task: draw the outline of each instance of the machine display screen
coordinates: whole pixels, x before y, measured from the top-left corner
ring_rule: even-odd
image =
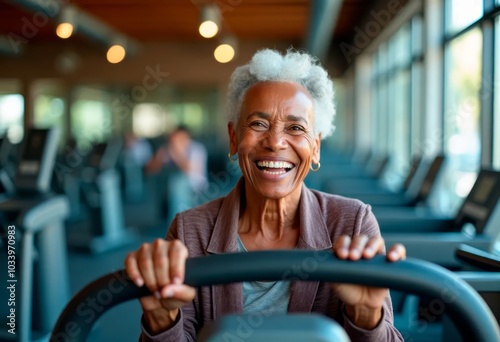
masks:
[[[22,160],[41,160],[43,155],[47,133],[46,131],[32,131],[27,137],[26,145],[25,145],[22,157]]]
[[[480,180],[480,182],[477,187],[474,191],[472,198],[475,201],[479,203],[484,203],[487,201],[490,194],[495,185],[496,181],[496,177],[486,176]]]
[[[102,143],[95,145],[89,157],[89,163],[91,167],[99,167],[100,164],[105,152],[106,148],[106,144]]]

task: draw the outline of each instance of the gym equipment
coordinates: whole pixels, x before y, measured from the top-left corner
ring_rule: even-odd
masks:
[[[79,175],[84,165],[88,151],[85,149],[79,149],[75,139],[69,139],[64,146],[63,150],[57,155],[54,169],[53,186],[56,192],[65,194],[69,201],[70,205],[70,214],[66,221],[69,222],[75,222],[81,220],[83,216],[79,179]]]
[[[419,298],[415,296],[391,291],[393,302],[395,309],[395,324],[404,334],[409,336],[409,340],[420,341],[425,341],[436,340],[436,337],[446,332],[446,340],[461,341],[466,339],[461,339],[457,331],[452,325],[447,317],[438,318],[441,314],[440,310],[439,303],[432,304],[432,301],[426,302],[431,304],[421,304]],[[461,279],[469,284],[483,298],[498,322],[500,322],[500,256],[466,245],[460,245],[455,252],[455,256],[461,261],[466,263],[465,267],[459,271],[455,271],[454,274]],[[456,294],[453,291],[453,284],[450,283],[450,288],[443,292],[443,298],[450,300],[454,300]],[[422,318],[431,316],[431,319],[423,324],[417,320],[421,312],[425,313]],[[395,304],[395,299],[400,302],[399,304]],[[468,267],[470,265],[476,266],[474,268]]]
[[[330,178],[330,182],[327,182],[327,187],[332,181],[334,183],[352,179],[362,179],[379,180],[390,162],[390,158],[388,155],[376,154],[371,154],[365,165],[342,165],[332,166],[329,170]]]
[[[187,259],[185,283],[194,286],[203,286],[257,280],[282,280],[284,273],[307,260],[315,261],[316,267],[308,273],[307,281],[321,281],[362,284],[373,286],[387,287],[427,297],[441,299],[444,291],[452,291],[456,296],[454,301],[441,301],[445,311],[459,330],[464,340],[487,342],[500,340],[500,329],[490,310],[481,297],[467,284],[451,272],[439,266],[420,260],[410,258],[406,260],[393,263],[387,262],[383,256],[377,256],[370,260],[361,260],[354,262],[337,259],[330,251],[315,251],[296,250],[292,251],[265,251],[223,254]],[[90,332],[92,326],[100,316],[112,307],[126,301],[150,294],[146,288],[138,288],[127,278],[124,270],[105,276],[91,283],[82,290],[69,302],[52,331],[51,341],[85,341]],[[106,303],[101,303],[99,311],[94,311],[91,319],[78,313],[78,308],[87,300],[96,298],[106,292],[110,294],[106,296]],[[118,278],[122,286],[111,294],[110,283],[116,283]],[[286,341],[289,336],[285,329],[282,336]],[[303,322],[303,327],[307,326],[308,322]]]
[[[383,175],[380,179],[366,178],[348,178],[332,179],[332,177],[328,177],[328,179],[325,183],[327,187],[324,191],[334,194],[350,197],[359,198],[359,196],[368,196],[372,195],[389,196],[400,196],[397,198],[404,199],[403,196],[408,189],[422,161],[421,156],[415,156],[409,166],[410,166],[407,174],[401,185],[398,189],[391,189],[387,181],[388,177]]]
[[[402,211],[396,212],[391,216],[380,216],[374,212],[380,225],[382,233],[387,245],[397,242],[403,243],[407,250],[407,255],[427,260],[452,268],[460,265],[454,257],[455,251],[460,244],[466,244],[479,249],[486,250],[500,238],[500,171],[482,169],[479,173],[475,183],[469,194],[464,201],[455,218],[434,215],[427,210],[407,212]]]
[[[379,222],[386,246],[390,246],[397,242],[404,244],[407,251],[407,255],[432,262],[456,271],[461,271],[457,275],[472,285],[476,290],[487,294],[488,304],[494,309],[494,302],[500,303],[500,273],[495,276],[482,274],[478,272],[463,272],[463,264],[455,257],[457,248],[464,244],[471,245],[459,254],[463,258],[468,254],[469,259],[478,259],[470,256],[470,251],[476,248],[482,252],[490,248],[492,252],[500,239],[500,172],[485,169],[480,171],[476,181],[474,185],[455,218],[439,216],[431,213],[423,208],[418,208],[412,211],[393,211],[393,218],[379,217],[376,210],[374,212]],[[395,318],[410,330],[414,329],[420,325],[414,319],[418,310],[418,299],[413,296],[401,296],[395,296],[401,303],[395,306],[402,308],[399,312],[395,313]],[[496,315],[500,318],[500,308],[496,308]]]
[[[443,155],[439,155],[430,160],[422,160],[419,165],[406,190],[400,193],[352,193],[349,196],[357,198],[366,203],[371,205],[380,211],[385,210],[390,212],[395,207],[412,207],[421,206],[425,204],[431,193],[444,164],[445,158]]]
[[[465,281],[475,289],[483,298],[496,318],[500,323],[500,257],[495,250],[489,252],[463,244],[455,250],[455,255],[459,261],[463,262],[464,267],[461,271],[454,272],[459,278]],[[417,337],[419,324],[415,320],[419,311],[419,303],[418,298],[411,296],[407,296],[404,300],[404,309],[399,315],[398,322],[405,322],[405,326],[408,331],[414,330],[412,338]],[[453,336],[454,329],[448,329],[447,336],[448,340],[460,340]],[[442,324],[445,329],[449,322],[444,318]],[[500,235],[496,238],[500,241]]]
[[[7,137],[1,137],[0,140],[0,196],[5,195],[12,195],[15,191],[14,185],[12,180],[14,175],[14,164],[11,158],[12,150],[14,150],[13,146],[10,142]]]
[[[124,152],[121,157],[120,167],[123,180],[122,185],[124,193],[124,197],[128,203],[135,203],[144,201],[146,191],[145,186],[146,188],[144,177],[143,167],[137,163],[131,155],[125,152]]]
[[[399,192],[391,191],[386,188],[381,188],[380,181],[360,179],[356,179],[352,180],[342,179],[337,182],[333,181],[335,185],[329,192],[349,197],[356,198],[372,206],[374,211],[390,216],[393,212],[405,207],[410,207],[423,206],[426,202],[430,195],[434,185],[443,166],[445,159],[443,155],[438,155],[432,159],[414,160],[414,161],[404,182],[406,186]]]
[[[126,202],[131,203],[137,203],[144,202],[146,198],[146,185],[144,171],[144,165],[153,157],[151,144],[145,138],[138,138],[130,134],[125,134],[123,138],[123,146],[119,160],[119,168],[121,172],[123,194]]]
[[[321,152],[321,156],[326,156],[321,158],[321,168],[316,172],[310,172],[305,180],[307,186],[316,189],[332,193],[332,187],[341,181],[354,181],[367,182],[371,184],[379,184],[380,178],[389,162],[389,158],[374,154],[370,151],[357,150],[350,158],[340,158],[332,155],[333,152],[324,147]]]
[[[417,156],[413,158],[407,174],[399,189],[395,190],[390,189],[386,183],[385,175],[380,179],[350,178],[330,179],[328,183],[328,189],[325,191],[332,193],[348,197],[357,197],[367,195],[395,195],[402,196],[408,189],[412,181],[414,176],[422,161],[421,157]],[[336,166],[332,165],[333,169]]]
[[[496,208],[500,195],[500,171],[486,169],[482,169],[479,173],[475,182],[469,194],[464,200],[455,217],[452,217],[434,214],[427,208],[419,208],[404,210],[385,211],[374,209],[374,213],[378,220],[383,233],[391,233],[446,232],[456,232],[461,230],[464,226],[470,230],[473,226],[473,230],[469,232],[471,235],[482,234],[491,217],[496,217]]]
[[[4,327],[15,328],[16,335],[8,333],[7,329],[2,329],[0,336],[1,341],[18,340],[24,342],[46,337],[49,333],[70,295],[64,225],[63,222],[69,212],[69,206],[65,196],[50,193],[50,185],[59,136],[57,129],[28,129],[24,140],[14,179],[15,194],[0,201],[0,220],[3,232],[13,237],[2,245],[1,253],[6,255],[0,258],[11,265],[13,260],[16,266],[14,276],[4,280],[4,284],[13,285],[16,303],[14,307],[2,306],[8,309],[15,309],[14,313],[2,314]],[[0,294],[8,296],[1,301],[7,305],[7,298],[11,298],[12,292],[4,290]],[[14,320],[14,326],[8,325]],[[7,316],[14,314],[14,318]]]
[[[458,247],[455,254],[459,260],[467,265],[472,265],[474,269],[458,272],[459,276],[473,286],[479,293],[483,295],[487,303],[490,307],[498,322],[500,322],[500,253],[495,247],[500,241],[500,233],[489,251],[476,248],[463,244]]]
[[[125,229],[122,199],[120,188],[120,176],[115,167],[119,157],[122,145],[120,139],[112,139],[107,142],[96,144],[88,155],[87,164],[80,172],[81,188],[90,216],[90,229],[82,230],[72,230],[68,232],[68,243],[70,247],[96,254],[105,252],[137,241],[137,234],[131,229]]]
[[[472,265],[480,269],[487,271],[500,272],[500,254],[495,250],[490,252],[479,249],[465,244],[460,244],[456,251],[456,256],[459,260],[463,261],[468,264]]]

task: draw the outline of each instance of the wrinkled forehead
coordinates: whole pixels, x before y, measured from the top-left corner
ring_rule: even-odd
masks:
[[[251,86],[247,91],[244,97],[240,113],[240,119],[249,115],[255,112],[265,113],[274,117],[279,117],[291,115],[296,116],[301,116],[308,120],[312,120],[313,110],[314,103],[312,97],[305,87],[297,83],[291,82],[260,82]]]

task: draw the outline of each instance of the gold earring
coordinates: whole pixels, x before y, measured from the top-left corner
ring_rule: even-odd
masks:
[[[318,166],[314,168],[313,165],[313,163],[311,163],[310,169],[314,172],[318,171],[319,170],[321,166],[320,162],[318,162],[317,165]]]
[[[238,155],[236,154],[235,153],[236,157],[234,160],[231,156],[231,153],[229,152],[227,156],[228,156],[228,159],[232,162],[236,161],[238,159]]]

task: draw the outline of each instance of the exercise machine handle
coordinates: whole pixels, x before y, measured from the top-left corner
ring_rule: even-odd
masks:
[[[383,255],[369,260],[350,261],[337,259],[330,251],[295,251],[262,251],[222,254],[191,258],[186,261],[185,283],[195,287],[258,280],[284,280],[317,281],[360,284],[379,287],[385,287],[438,300],[444,307],[446,312],[459,330],[463,339],[483,342],[500,341],[500,330],[495,318],[486,303],[472,287],[451,272],[437,265],[421,260],[411,258],[397,262],[388,262]],[[123,269],[97,279],[78,292],[65,308],[54,328],[50,341],[62,341],[85,342],[94,322],[107,310],[123,302],[151,294],[145,287],[139,288],[127,277]],[[106,303],[99,312],[95,311],[92,319],[80,313],[88,301],[97,298],[100,304]],[[299,267],[301,272],[295,272]]]

